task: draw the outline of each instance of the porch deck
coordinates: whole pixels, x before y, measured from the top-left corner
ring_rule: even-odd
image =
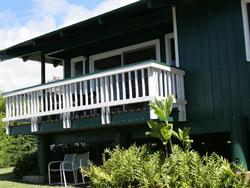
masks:
[[[101,125],[107,125],[111,124],[111,116],[112,112],[128,110],[146,107],[148,102],[153,102],[155,97],[159,100],[166,98],[169,94],[174,94],[174,102],[178,108],[179,121],[186,121],[186,112],[185,107],[186,103],[184,92],[184,79],[185,71],[179,69],[156,61],[152,60],[138,63],[81,76],[44,84],[11,92],[3,94],[3,97],[6,98],[6,118],[2,119],[6,121],[7,133],[9,133],[9,121],[20,121],[30,119],[31,123],[31,132],[38,132],[38,124],[44,117],[56,115],[62,117],[62,127],[65,129],[71,128],[71,117],[82,116],[86,115],[101,114],[98,116]],[[156,119],[157,117],[150,108],[150,119]]]

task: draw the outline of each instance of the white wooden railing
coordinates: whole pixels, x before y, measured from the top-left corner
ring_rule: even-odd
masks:
[[[38,131],[38,118],[51,115],[62,114],[63,120],[63,128],[71,128],[71,123],[70,116],[72,112],[88,110],[101,109],[101,118],[102,124],[110,124],[110,107],[122,105],[146,102],[153,102],[155,96],[160,100],[165,98],[170,94],[174,94],[174,103],[178,104],[179,116],[179,121],[186,121],[186,112],[185,108],[186,102],[184,92],[184,79],[185,71],[159,63],[154,61],[150,61],[117,68],[109,70],[86,75],[45,84],[24,89],[3,94],[3,97],[6,98],[6,118],[2,119],[6,122],[7,135],[9,131],[9,122],[24,119],[31,119],[31,131],[34,132]],[[150,109],[150,118],[155,119],[157,118],[152,109]]]

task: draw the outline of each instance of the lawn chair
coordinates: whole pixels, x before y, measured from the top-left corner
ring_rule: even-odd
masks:
[[[65,154],[64,159],[63,161],[53,161],[49,163],[48,167],[48,171],[49,185],[59,184],[63,185],[62,168],[62,166],[63,164],[63,168],[67,169],[69,168],[73,168],[71,167],[74,162],[75,162],[76,154]],[[60,182],[58,182],[52,183],[51,180],[51,172],[59,172],[60,174]],[[57,164],[58,168],[52,168],[52,165],[54,165]]]
[[[73,173],[74,179],[74,183],[73,185],[85,184],[86,183],[84,177],[82,173],[81,172],[82,177],[82,181],[80,184],[78,181],[77,173],[81,167],[88,167],[89,165],[88,160],[89,162],[89,152],[86,153],[77,155],[76,154],[76,158],[73,165],[73,168],[65,168],[64,164],[68,164],[66,163],[62,163],[61,167],[62,169],[63,178],[64,182],[64,186],[67,187],[68,184],[67,181],[65,172],[70,171],[74,172]]]

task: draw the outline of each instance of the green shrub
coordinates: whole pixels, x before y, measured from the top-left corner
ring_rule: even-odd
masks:
[[[188,187],[192,188],[194,187],[215,188],[238,187],[247,187],[245,180],[245,174],[243,166],[238,166],[233,163],[229,163],[228,160],[214,153],[208,157],[208,155],[201,157],[197,152],[193,150],[184,152],[179,146],[175,145],[173,147],[172,153],[169,158],[164,164],[164,167],[162,173],[167,176],[168,181],[164,183],[170,187]],[[237,170],[242,172],[242,176],[236,176]]]
[[[245,173],[242,167],[234,164],[214,153],[210,156],[205,156],[201,157],[195,150],[187,151],[183,151],[178,145],[173,145],[172,153],[167,160],[164,157],[164,153],[160,152],[152,153],[147,149],[146,145],[139,147],[134,145],[126,150],[117,146],[114,150],[106,149],[103,155],[103,166],[96,166],[90,163],[90,169],[84,168],[82,170],[83,174],[91,179],[91,187],[105,188],[130,187],[140,187],[151,188],[155,187],[160,188],[179,188],[183,187],[188,188],[217,188],[236,187],[234,188],[243,187],[249,187],[250,184],[247,185],[245,181]],[[236,175],[237,170],[242,172],[241,176]]]
[[[32,152],[34,153],[29,153],[22,155],[19,156],[16,164],[14,170],[14,175],[21,178],[22,177],[26,175],[37,175],[38,173],[38,165],[37,156],[37,152]]]
[[[161,168],[163,164],[164,160],[164,153],[162,152],[150,153],[145,145],[141,147],[137,147],[134,145],[127,150],[121,149],[118,145],[114,150],[106,149],[103,155],[103,165],[98,167],[90,163],[90,169],[83,168],[82,170],[85,176],[89,177],[92,182],[91,187],[96,187],[100,188],[105,187],[137,187],[135,186],[144,187],[160,187],[161,185],[160,179],[161,173]]]

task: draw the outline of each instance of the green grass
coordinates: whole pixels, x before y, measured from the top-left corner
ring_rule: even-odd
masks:
[[[57,186],[39,185],[33,184],[31,183],[23,182],[22,179],[15,178],[13,174],[13,167],[9,168],[0,168],[0,188],[12,188],[10,187],[17,188],[40,188],[38,187],[47,188],[58,188],[61,186]]]

